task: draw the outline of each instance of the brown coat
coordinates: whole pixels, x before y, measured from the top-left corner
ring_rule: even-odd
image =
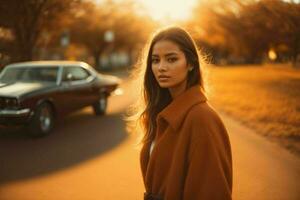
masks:
[[[157,117],[157,130],[155,138],[155,144],[150,158],[149,155],[150,143],[145,144],[142,149],[140,159],[143,178],[147,194],[148,193],[159,196],[166,200],[227,200],[231,199],[232,187],[232,161],[230,141],[226,130],[220,118],[207,102],[206,98],[199,86],[194,86],[182,94],[174,99]]]

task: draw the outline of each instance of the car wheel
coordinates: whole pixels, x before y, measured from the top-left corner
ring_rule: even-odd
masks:
[[[107,97],[106,95],[102,95],[99,99],[93,106],[94,113],[97,115],[101,115],[105,114],[107,107]]]
[[[37,137],[41,137],[46,135],[50,133],[54,126],[54,113],[52,107],[47,103],[42,103],[42,104],[38,106],[32,119],[29,125],[29,134],[32,136]]]

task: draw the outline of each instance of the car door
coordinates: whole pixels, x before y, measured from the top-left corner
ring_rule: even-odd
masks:
[[[86,106],[91,105],[93,102],[93,92],[94,94],[93,87],[93,83],[92,83],[94,78],[88,71],[83,68],[79,66],[72,66],[68,67],[65,67],[63,71],[62,78],[62,83],[70,96],[71,101],[72,105],[72,109],[79,109]]]

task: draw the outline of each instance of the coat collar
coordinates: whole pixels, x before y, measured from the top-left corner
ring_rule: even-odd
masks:
[[[171,127],[175,130],[177,130],[181,125],[183,121],[183,120],[190,109],[191,107],[199,103],[208,101],[204,93],[198,84],[197,86],[193,86],[185,91],[174,99],[171,103],[158,114],[157,121],[158,122],[162,119],[166,120]]]

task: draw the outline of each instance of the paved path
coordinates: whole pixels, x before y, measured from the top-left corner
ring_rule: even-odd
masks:
[[[37,140],[32,140],[22,136],[20,132],[12,132],[12,136],[0,136],[0,200],[117,200],[121,199],[128,200],[142,200],[143,188],[138,159],[140,153],[136,145],[137,135],[128,135],[125,131],[124,122],[122,116],[124,111],[136,96],[135,88],[125,81],[123,85],[123,95],[110,98],[108,116],[99,118],[94,117],[90,108],[85,109],[61,121],[54,133],[45,138]],[[234,181],[233,199],[240,200],[300,200],[300,163],[299,158],[291,154],[276,144],[268,141],[234,120],[223,115],[222,116],[228,130],[232,146],[233,157]]]
[[[222,117],[229,132],[232,147],[233,159],[234,180],[233,185],[233,199],[242,200],[300,200],[300,159],[275,143],[270,142],[263,137],[257,134],[251,130],[232,119],[223,115]]]

